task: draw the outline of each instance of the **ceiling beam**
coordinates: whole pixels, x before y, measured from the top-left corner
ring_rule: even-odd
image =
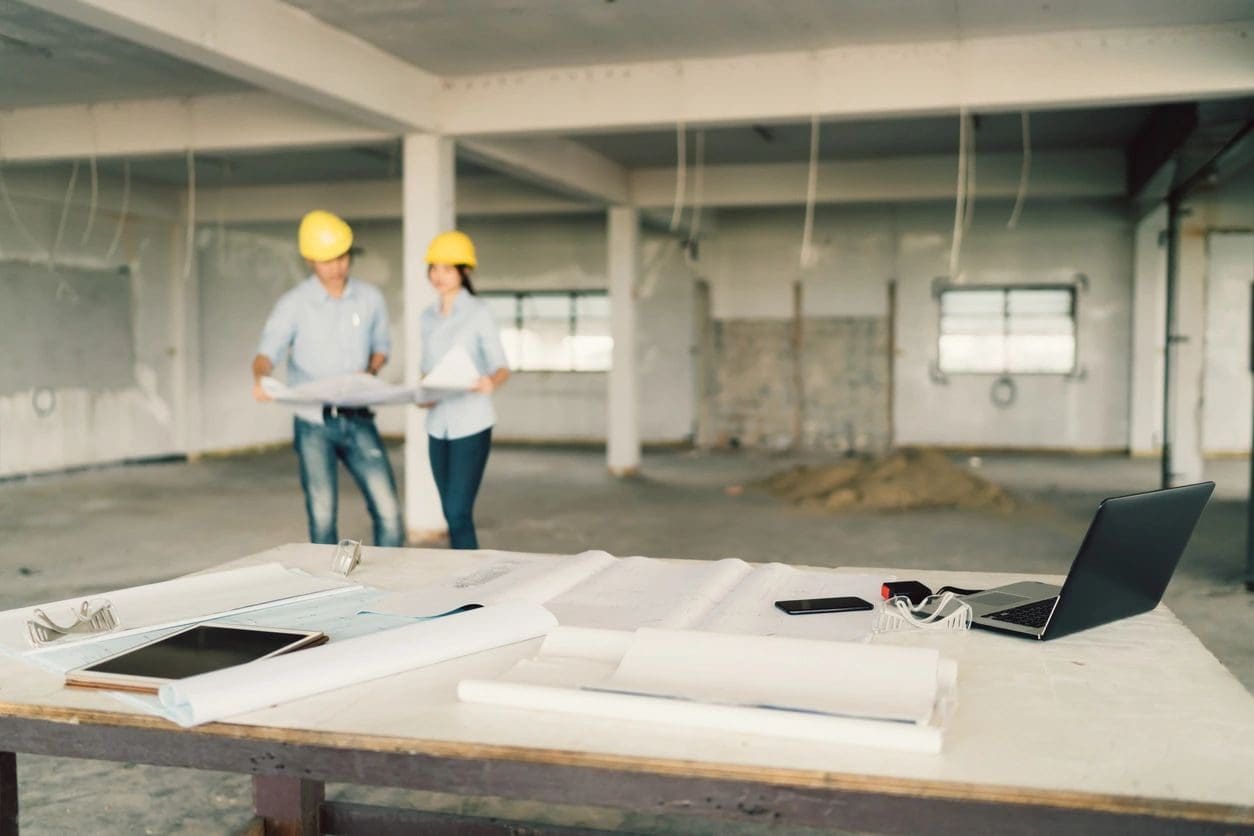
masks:
[[[22,0],[33,6],[292,98],[376,128],[396,132],[433,130],[435,105],[440,91],[440,79],[280,0],[36,0]]]
[[[210,152],[277,150],[286,148],[385,142],[395,134],[367,127],[293,100],[269,93],[241,93],[197,97],[123,101],[84,105],[36,107],[0,112],[0,162],[30,162],[95,157],[169,155],[191,149]]]
[[[555,68],[447,78],[440,99],[440,131],[456,136],[649,128],[682,123],[711,125],[735,123],[808,120],[811,116],[848,119],[953,113],[962,108],[984,112],[1130,104],[1254,94],[1254,21],[1218,25],[1124,29],[960,39],[929,42],[845,46],[832,49],[723,58]]]
[[[628,173],[624,167],[579,143],[561,138],[542,137],[517,139],[468,139],[457,143],[459,155],[522,181],[538,185],[581,200],[593,200],[608,204],[626,204],[629,198]]]
[[[216,223],[247,223],[297,221],[313,206],[322,207],[353,220],[400,219],[402,212],[402,193],[400,180],[332,182],[268,186],[233,186],[198,189],[197,210],[199,215]],[[456,178],[456,211],[460,217],[582,213],[603,211],[604,206],[555,197],[507,178],[493,175]]]
[[[816,197],[818,203],[903,202],[954,198],[958,158],[953,155],[920,155],[907,157],[836,161],[819,164]],[[1125,195],[1123,152],[1115,150],[1037,153],[1033,155],[1028,187],[1028,198],[1095,198],[1118,197]],[[703,173],[703,205],[707,207],[741,207],[804,204],[809,169],[807,164],[778,164],[707,166]],[[1018,152],[978,154],[977,198],[1014,198],[1018,192],[1022,157]],[[644,208],[659,208],[672,206],[675,190],[675,168],[638,169],[631,173],[631,204]]]

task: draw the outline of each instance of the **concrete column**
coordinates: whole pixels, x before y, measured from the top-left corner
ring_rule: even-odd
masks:
[[[631,476],[638,471],[641,459],[636,346],[635,286],[640,267],[639,212],[634,207],[611,207],[608,211],[608,271],[613,346],[612,367],[608,376],[607,433],[607,456],[609,471],[616,476]]]
[[[1175,351],[1171,378],[1169,382],[1171,415],[1169,425],[1171,452],[1171,484],[1176,485],[1192,483],[1204,479],[1204,464],[1202,450],[1202,397],[1203,389],[1206,279],[1206,231],[1200,224],[1190,223],[1186,215],[1181,224],[1175,319]]]
[[[410,134],[403,139],[403,189],[402,210],[404,282],[404,378],[406,385],[417,385],[420,376],[421,350],[420,313],[437,298],[426,276],[425,254],[427,245],[436,234],[455,227],[454,188],[454,144],[450,138],[423,134]],[[426,425],[426,411],[407,406],[405,437],[404,507],[408,541],[412,543],[429,542],[444,535],[447,529],[429,464]]]
[[[1163,343],[1164,337],[1166,248],[1163,239],[1167,224],[1167,207],[1162,204],[1139,221],[1135,228],[1134,239],[1133,312],[1132,322],[1133,334],[1129,421],[1129,450],[1134,455],[1148,456],[1159,454],[1162,443],[1163,389]]]

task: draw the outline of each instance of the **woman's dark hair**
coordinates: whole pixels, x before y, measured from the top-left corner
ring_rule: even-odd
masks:
[[[461,278],[462,286],[472,295],[477,295],[470,278],[470,272],[471,268],[465,264],[459,264],[455,266]]]

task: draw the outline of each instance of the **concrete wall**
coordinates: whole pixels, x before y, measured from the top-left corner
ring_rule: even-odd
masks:
[[[211,225],[201,229],[198,250],[202,269],[200,304],[202,317],[201,356],[204,450],[222,450],[286,440],[291,435],[290,414],[276,406],[252,402],[248,369],[264,319],[280,293],[305,278],[306,271],[294,252],[294,224],[262,224],[222,229]],[[687,440],[693,429],[693,375],[692,364],[693,283],[677,246],[665,237],[645,235],[639,298],[642,439],[649,443]],[[469,220],[461,226],[476,240],[481,268],[475,278],[477,290],[601,289],[606,287],[606,242],[604,217],[588,215],[544,218]],[[499,418],[495,436],[501,439],[602,441],[605,437],[606,374],[597,373],[519,373],[494,397]],[[354,223],[356,238],[366,251],[355,262],[353,274],[382,288],[392,321],[393,357],[381,375],[387,380],[400,381],[403,346],[400,224],[389,220]],[[382,432],[399,436],[405,430],[401,409],[382,409],[378,421]]]
[[[873,450],[887,442],[984,447],[1115,449],[1127,447],[1130,352],[1131,230],[1121,207],[1113,203],[1031,202],[1016,231],[1005,230],[1009,204],[980,202],[962,254],[965,279],[973,283],[1071,282],[1083,274],[1086,284],[1078,299],[1079,376],[1016,375],[1017,399],[1010,407],[994,407],[989,397],[991,375],[952,375],[940,382],[930,373],[936,360],[939,313],[932,282],[947,272],[953,211],[949,204],[823,207],[815,214],[816,265],[804,271],[798,266],[802,211],[721,212],[703,271],[710,284],[716,358],[703,409],[702,442],[718,444],[738,432],[743,442],[780,446],[792,438],[798,399],[803,403],[802,445]],[[794,282],[802,285],[802,391],[798,394],[790,336]],[[894,362],[889,375],[889,322],[896,333]],[[888,284],[896,278],[896,310],[890,318]]]
[[[894,409],[895,436],[899,444],[934,444],[997,448],[1126,449],[1128,441],[1128,399],[1131,358],[1132,228],[1121,205],[1114,203],[1029,202],[1016,231],[1004,228],[1009,206],[980,204],[962,250],[961,269],[967,283],[1066,283],[1084,277],[1077,299],[1077,375],[1014,375],[1016,394],[1013,404],[999,408],[989,397],[996,375],[954,374],[940,381],[931,372],[937,358],[939,313],[932,282],[947,273],[952,207],[903,208],[899,216],[899,271]]]
[[[0,284],[6,301],[0,315],[0,345],[12,340],[5,350],[8,366],[0,396],[0,477],[183,452],[188,418],[181,408],[186,385],[183,317],[185,280],[177,194],[133,185],[121,238],[113,255],[107,255],[121,216],[122,183],[102,177],[92,214],[89,171],[83,166],[70,193],[70,166],[21,170],[9,168],[4,174],[13,211],[0,212]]]

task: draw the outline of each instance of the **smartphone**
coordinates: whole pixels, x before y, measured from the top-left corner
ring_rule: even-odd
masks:
[[[855,596],[775,601],[775,606],[789,615],[852,612],[874,610],[874,604]]]

